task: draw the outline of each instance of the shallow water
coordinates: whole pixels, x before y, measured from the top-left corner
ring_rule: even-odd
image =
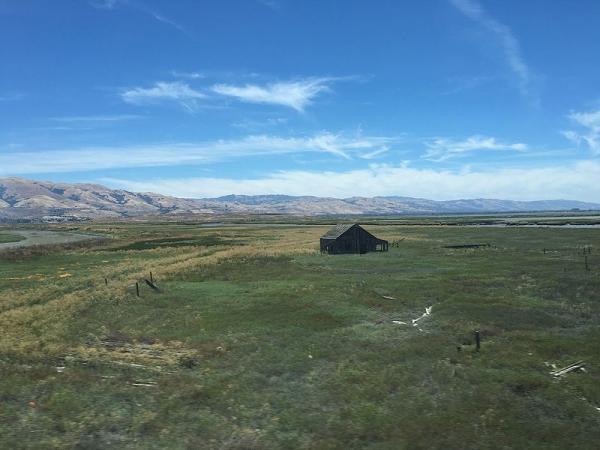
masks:
[[[77,242],[97,238],[101,236],[96,235],[77,233],[40,230],[1,230],[7,232],[7,233],[20,235],[24,237],[25,239],[18,242],[0,243],[0,249],[25,247],[37,245],[62,244]]]
[[[563,224],[559,225],[543,224],[517,224],[499,223],[494,224],[467,224],[462,226],[471,227],[486,227],[509,228],[552,228],[589,229],[600,228],[600,224]]]

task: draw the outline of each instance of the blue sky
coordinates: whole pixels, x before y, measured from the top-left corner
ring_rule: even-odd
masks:
[[[544,199],[560,198],[600,201],[600,26],[600,2],[593,0],[568,1],[430,0],[425,1],[231,0],[207,1],[109,0],[0,0],[0,175],[69,182],[92,182],[120,188],[190,197],[220,196],[232,193],[349,196],[401,195],[441,199],[471,198]]]

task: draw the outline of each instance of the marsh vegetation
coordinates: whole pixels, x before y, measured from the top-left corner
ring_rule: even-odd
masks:
[[[600,437],[600,234],[594,229],[479,228],[377,224],[365,227],[382,238],[399,244],[383,254],[320,256],[317,241],[328,225],[247,226],[202,228],[194,224],[88,224],[80,230],[112,237],[80,248],[55,248],[43,254],[0,260],[0,448],[273,448],[339,449],[428,448],[594,448]],[[585,369],[556,379],[549,372],[577,361],[585,361]],[[139,298],[133,285],[146,279],[151,271],[161,291],[157,293],[141,282]],[[474,242],[491,244],[481,248],[445,248]],[[482,351],[475,351],[474,330],[480,330]]]
[[[0,232],[0,244],[10,243],[17,242],[21,241],[25,239],[23,236],[17,234],[4,232]]]

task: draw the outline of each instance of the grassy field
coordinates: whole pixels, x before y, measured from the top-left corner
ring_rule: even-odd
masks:
[[[18,242],[24,240],[24,237],[17,234],[6,233],[0,231],[0,244]]]
[[[398,243],[383,254],[323,256],[318,253],[318,238],[329,227],[292,225],[201,228],[193,224],[84,224],[76,230],[112,236],[113,240],[90,247],[11,255],[0,262],[0,448],[349,449],[596,449],[600,436],[600,230],[377,225],[366,227],[379,237]],[[557,379],[550,375],[553,368],[584,360],[586,369]],[[483,242],[491,246],[457,251],[443,246]],[[161,292],[155,292],[145,282],[151,270]],[[481,331],[482,349],[475,352],[473,331]]]

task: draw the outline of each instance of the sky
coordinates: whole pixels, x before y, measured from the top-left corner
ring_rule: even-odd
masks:
[[[331,196],[405,196],[444,200],[467,198],[495,198],[519,200],[567,199],[600,202],[600,2],[593,0],[427,0],[421,1],[365,0],[0,0],[0,177],[18,177],[59,182],[99,183],[110,187],[195,198],[237,194],[277,194]]]

